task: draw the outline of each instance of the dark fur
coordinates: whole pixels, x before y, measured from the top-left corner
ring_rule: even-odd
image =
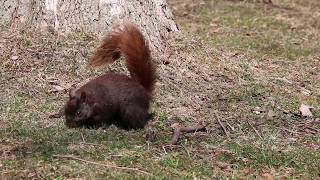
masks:
[[[151,61],[150,52],[149,48],[141,32],[134,26],[126,23],[123,29],[119,28],[112,32],[103,40],[102,44],[95,53],[90,63],[93,66],[99,66],[107,63],[111,63],[120,57],[120,54],[125,55],[126,65],[130,73],[130,77],[120,74],[108,73],[90,81],[76,91],[70,90],[70,98],[65,107],[66,125],[71,128],[80,127],[98,127],[104,125],[114,124],[119,127],[125,129],[134,129],[143,128],[149,119],[149,115],[148,111],[155,80],[155,69]]]

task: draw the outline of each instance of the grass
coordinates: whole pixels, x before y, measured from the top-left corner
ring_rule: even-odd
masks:
[[[208,6],[199,10],[199,15],[197,20],[201,22],[201,27],[194,30],[207,38],[209,42],[216,46],[223,48],[228,48],[235,51],[245,51],[257,57],[261,56],[274,57],[282,57],[290,60],[294,60],[319,52],[319,37],[310,24],[304,24],[309,21],[301,22],[308,17],[298,18],[300,12],[294,13],[298,10],[293,9],[292,11],[283,9],[289,4],[295,4],[295,2],[285,4],[281,7],[274,8],[261,5],[246,3],[236,3],[221,1],[207,1]],[[208,33],[202,33],[200,32],[205,29],[210,29]],[[193,26],[193,23],[186,23],[185,26]]]
[[[97,179],[255,179],[270,175],[275,179],[317,179],[320,175],[320,148],[319,124],[315,120],[320,114],[319,52],[320,28],[318,10],[320,6],[318,0],[312,0],[302,3],[298,0],[277,1],[274,6],[252,1],[240,1],[206,0],[199,3],[189,0],[169,0],[178,24],[183,32],[197,39],[200,45],[188,39],[170,44],[171,49],[174,53],[168,57],[158,57],[158,61],[160,75],[155,101],[152,107],[153,121],[145,130],[135,131],[125,131],[113,127],[95,130],[85,129],[69,129],[64,126],[63,119],[49,119],[48,115],[56,111],[66,101],[68,85],[83,83],[105,71],[86,68],[86,62],[98,41],[94,35],[83,33],[61,36],[50,34],[37,34],[27,31],[8,32],[6,28],[1,28],[0,50],[1,55],[0,81],[0,179],[34,178],[39,179],[59,179],[74,178]],[[163,145],[170,141],[172,123],[192,124],[202,120],[209,124],[207,133],[184,134],[176,147],[164,149]],[[302,118],[299,114],[299,106],[303,103],[313,106],[313,118]],[[149,173],[149,175],[132,170],[126,170],[106,167],[102,165],[135,168]],[[66,155],[101,164],[95,165],[74,159],[60,157]],[[229,139],[216,120],[215,113],[225,126]],[[107,68],[117,71],[121,63],[117,63]],[[63,89],[55,92],[52,84],[59,84]],[[159,62],[169,59],[171,63],[164,65]],[[153,138],[147,138],[148,133],[154,134]],[[18,56],[18,60],[13,60],[11,56]]]
[[[270,168],[277,168],[282,167],[289,168],[293,168],[299,172],[303,173],[308,174],[310,173],[310,177],[315,176],[316,178],[318,169],[314,167],[316,167],[319,162],[319,152],[311,152],[305,149],[290,151],[273,150],[270,148],[264,146],[260,147],[255,147],[251,145],[235,144],[229,144],[229,147],[233,153],[233,158],[228,161],[233,161],[237,163],[241,167],[246,167],[254,169],[259,169],[267,167]]]

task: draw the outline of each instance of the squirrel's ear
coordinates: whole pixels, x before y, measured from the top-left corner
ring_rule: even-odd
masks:
[[[69,97],[71,98],[75,97],[76,93],[76,92],[75,88],[71,87],[69,91]]]
[[[86,93],[85,92],[81,92],[80,100],[81,102],[85,102],[86,100]]]

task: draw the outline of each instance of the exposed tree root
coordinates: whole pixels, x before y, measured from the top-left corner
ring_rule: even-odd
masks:
[[[171,142],[167,145],[176,145],[182,133],[190,133],[202,131],[206,131],[206,125],[196,125],[192,126],[184,127],[179,126],[179,124],[174,124],[171,126],[174,130],[173,136]]]

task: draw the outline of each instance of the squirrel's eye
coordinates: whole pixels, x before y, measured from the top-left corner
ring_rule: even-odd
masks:
[[[76,115],[80,115],[81,112],[79,111],[77,111]]]

